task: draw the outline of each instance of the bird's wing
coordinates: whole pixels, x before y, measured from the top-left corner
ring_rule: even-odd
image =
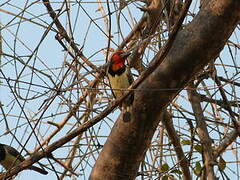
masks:
[[[17,157],[20,161],[24,161],[25,159],[16,149],[10,146],[6,145],[5,146],[5,150],[7,150],[9,154],[10,154],[15,157]]]
[[[127,69],[127,74],[128,80],[130,84],[130,86],[133,82],[134,81],[133,76],[129,67],[127,67],[126,71]],[[128,106],[129,106],[133,103],[134,97],[134,92],[125,100],[125,104]]]
[[[133,76],[129,67],[127,65],[126,69],[128,78],[130,85],[132,84],[134,80],[133,77]]]
[[[112,75],[109,74],[110,64],[111,66],[110,62],[107,67],[107,71],[106,71],[108,75],[107,76],[109,83],[109,85],[113,96],[116,100],[116,97],[113,91],[110,81],[110,77],[108,77]]]
[[[11,155],[14,157],[18,158],[18,160],[22,162],[23,161],[26,159],[14,148],[10,146],[6,145],[4,146],[6,151]],[[29,167],[28,168],[28,169],[33,170],[45,175],[49,173],[43,169],[39,168],[35,166],[31,166]]]

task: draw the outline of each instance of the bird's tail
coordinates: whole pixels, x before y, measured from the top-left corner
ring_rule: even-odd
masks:
[[[125,122],[129,122],[131,119],[131,109],[134,98],[134,95],[132,94],[128,97],[127,97],[123,103],[123,121]]]
[[[49,173],[45,170],[41,168],[35,166],[31,166],[27,169],[33,170],[44,175],[45,175]]]
[[[124,107],[123,110],[123,120],[124,122],[128,122],[132,119],[131,118],[130,106],[126,106],[128,107]]]

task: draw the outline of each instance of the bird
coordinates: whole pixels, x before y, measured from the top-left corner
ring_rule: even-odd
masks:
[[[0,142],[0,164],[7,170],[8,170],[17,165],[18,165],[26,159],[14,148],[5,144],[1,144]],[[33,170],[44,175],[48,174],[48,172],[43,169],[40,168],[35,166],[31,166],[27,169]]]
[[[111,56],[107,72],[107,74],[111,88],[114,97],[117,98],[121,97],[125,92],[124,89],[126,89],[130,86],[133,81],[133,78],[129,67],[127,67],[125,63],[127,59],[131,53],[129,52],[124,52],[123,50],[119,50],[114,53]],[[130,117],[130,107],[133,101],[134,96],[132,94],[124,100],[123,104],[121,105],[124,111],[123,121],[129,121]]]

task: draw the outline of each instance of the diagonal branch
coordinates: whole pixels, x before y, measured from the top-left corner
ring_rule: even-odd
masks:
[[[162,121],[163,124],[167,131],[167,132],[172,144],[173,144],[175,151],[177,155],[180,166],[183,172],[184,179],[187,180],[191,180],[192,178],[189,169],[189,163],[187,159],[184,154],[179,138],[176,131],[175,130],[171,116],[169,112],[165,110],[163,114]]]
[[[79,50],[74,41],[74,40],[69,37],[65,29],[59,20],[57,15],[53,9],[49,1],[50,0],[43,0],[43,3],[47,9],[50,16],[53,20],[59,32],[60,36],[66,40],[70,45],[76,54],[90,67],[98,72],[100,72],[98,68],[87,59],[84,55],[81,50]]]
[[[202,176],[203,176],[204,179],[209,179],[213,180],[217,178],[215,176],[214,173],[213,164],[214,159],[213,161],[212,141],[213,142],[209,135],[207,128],[207,124],[206,124],[202,108],[200,102],[200,98],[195,89],[196,89],[192,81],[189,85],[188,93],[190,104],[191,102],[192,107],[196,120],[197,126],[197,130],[203,149],[203,153],[205,170]]]

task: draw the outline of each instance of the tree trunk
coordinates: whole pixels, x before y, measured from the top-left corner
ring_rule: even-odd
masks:
[[[167,56],[162,63],[138,88],[145,91],[135,91],[131,120],[127,122],[123,122],[122,115],[119,116],[97,161],[91,173],[90,180],[119,180],[117,179],[131,180],[135,178],[140,164],[143,160],[155,130],[159,123],[160,115],[163,110],[172,100],[187,84],[195,74],[201,70],[206,64],[216,57],[223,48],[225,43],[230,36],[239,21],[240,15],[240,0],[212,0],[202,9],[189,25],[179,32]]]

